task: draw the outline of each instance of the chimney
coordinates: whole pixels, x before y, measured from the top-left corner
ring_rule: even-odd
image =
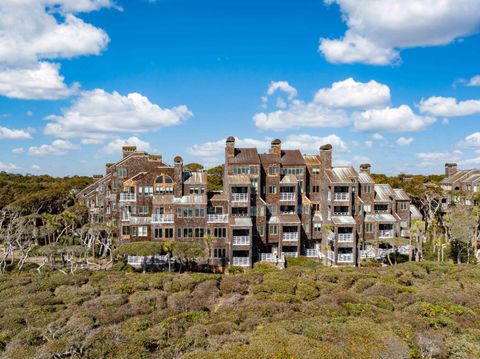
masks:
[[[136,146],[123,146],[122,148],[123,158],[124,158],[133,153],[136,152],[137,148]]]
[[[113,163],[106,163],[106,174],[109,175],[107,174],[111,173],[111,167],[115,164]]]
[[[322,167],[324,170],[333,168],[332,167],[332,146],[331,144],[327,144],[320,147],[320,156]]]
[[[281,157],[281,141],[280,139],[276,139],[271,142],[271,146],[270,153],[278,157]]]
[[[182,197],[183,195],[183,161],[182,157],[178,156],[177,155],[174,159],[174,196],[177,197]]]
[[[449,177],[453,175],[457,172],[457,164],[455,163],[446,163],[445,166],[445,176],[448,177]]]
[[[360,167],[360,172],[370,174],[371,170],[371,165],[367,163],[363,164],[361,164]]]

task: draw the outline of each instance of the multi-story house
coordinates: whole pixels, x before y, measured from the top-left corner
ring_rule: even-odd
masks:
[[[235,137],[226,139],[223,187],[223,191],[207,192],[207,173],[199,172],[184,172],[182,157],[175,157],[173,166],[166,164],[160,156],[153,156],[130,147],[123,147],[123,158],[116,163],[107,164],[106,176],[95,176],[95,182],[78,194],[79,199],[89,207],[92,221],[113,223],[117,230],[117,235],[122,241],[143,240],[168,241],[202,241],[206,233],[214,236],[210,256],[214,265],[228,264],[249,267],[256,261],[268,261],[284,263],[285,257],[303,255],[319,259],[334,265],[356,265],[361,258],[381,256],[390,239],[408,235],[411,209],[410,199],[402,190],[375,184],[370,175],[370,164],[361,165],[359,171],[351,167],[332,167],[332,145],[324,145],[316,155],[303,155],[299,150],[283,149],[280,140],[274,140],[268,153],[258,153],[257,148],[240,148],[235,146]]]
[[[439,183],[444,192],[445,196],[442,200],[442,211],[447,212],[449,206],[454,204],[469,208],[475,205],[480,205],[480,169],[463,170],[459,170],[456,163],[445,163],[445,178]]]

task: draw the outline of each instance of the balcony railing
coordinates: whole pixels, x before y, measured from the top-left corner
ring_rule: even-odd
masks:
[[[333,251],[329,250],[327,253],[327,257],[330,261],[335,262],[335,253]]]
[[[352,263],[353,261],[353,253],[338,253],[337,256],[337,263]]]
[[[137,225],[144,225],[151,224],[151,217],[135,217],[131,216],[130,219],[130,224]]]
[[[360,250],[359,252],[360,258],[369,259],[376,258],[375,252],[372,250]]]
[[[282,237],[283,241],[298,241],[298,232],[284,232]]]
[[[260,253],[260,259],[261,261],[274,262],[276,259],[276,255],[272,253]]]
[[[232,243],[232,245],[249,245],[250,243],[250,237],[248,236],[233,236]]]
[[[347,212],[334,212],[333,215],[336,216],[348,216],[349,214],[348,210]]]
[[[167,262],[168,260],[168,256],[166,255],[157,255],[153,256],[146,256],[148,257],[140,256],[127,256],[127,261],[129,265],[136,266],[142,266],[146,260],[147,263],[152,263]]]
[[[232,265],[235,266],[249,267],[250,265],[250,258],[248,257],[233,257],[232,260]]]
[[[334,195],[334,200],[339,201],[345,201],[349,200],[349,193],[347,192],[335,192]]]
[[[282,255],[285,257],[298,257],[298,252],[292,252],[288,251],[286,252],[282,252]]]
[[[120,202],[132,202],[136,201],[136,194],[134,193],[120,193]]]
[[[154,223],[174,223],[174,214],[153,214],[151,217],[151,222]]]
[[[232,193],[232,197],[231,197],[233,202],[248,202],[248,193]]]
[[[337,236],[338,242],[344,243],[353,242],[353,234],[351,233],[338,233]]]
[[[208,214],[207,217],[207,223],[227,223],[228,221],[228,214]]]
[[[379,237],[382,238],[393,238],[394,236],[394,230],[392,229],[390,230],[379,230]]]
[[[295,193],[280,193],[280,198],[279,196],[280,201],[294,201],[295,199]]]
[[[315,258],[319,257],[319,250],[317,249],[306,249],[306,257]]]

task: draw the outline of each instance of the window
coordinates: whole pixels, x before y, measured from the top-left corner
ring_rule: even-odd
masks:
[[[277,235],[278,233],[278,226],[276,225],[271,225],[270,228],[269,232],[271,236],[272,235]]]
[[[145,186],[144,189],[144,194],[145,196],[149,196],[153,195],[153,186]]]
[[[257,207],[255,206],[253,206],[250,208],[251,216],[256,216],[257,214]]]
[[[276,213],[276,206],[274,205],[268,205],[268,211],[271,215],[275,215]]]
[[[149,212],[149,207],[148,205],[144,205],[142,206],[138,206],[138,214],[148,214]]]
[[[364,212],[369,213],[371,212],[371,205],[365,205],[363,206]]]
[[[155,228],[154,231],[154,237],[157,238],[162,238],[162,228]]]
[[[193,229],[191,228],[184,228],[183,231],[183,237],[187,238],[188,236],[189,238],[193,237]]]
[[[225,238],[226,236],[226,228],[214,228],[214,236],[217,238]]]
[[[316,175],[320,174],[320,168],[318,167],[314,167],[312,168],[312,172],[315,176]]]
[[[226,249],[224,248],[214,248],[214,257],[217,258],[225,258],[226,256]]]
[[[177,228],[177,238],[181,238],[182,236],[182,229],[181,228]]]
[[[141,237],[146,237],[148,232],[148,227],[146,226],[139,226],[138,229],[138,236]]]
[[[373,224],[371,223],[366,223],[365,226],[365,232],[368,233],[372,233],[373,231]]]
[[[320,186],[316,185],[312,186],[312,192],[315,193],[319,193],[320,191]]]
[[[173,238],[173,228],[165,228],[164,231],[165,238]]]
[[[404,211],[408,209],[408,203],[404,202],[401,202],[400,205],[400,210]]]
[[[203,238],[204,236],[204,228],[195,228],[195,237],[198,238]]]
[[[120,178],[124,178],[127,177],[127,169],[123,167],[120,167],[118,170],[118,175]]]
[[[253,177],[252,179],[251,177],[251,183],[252,193],[257,193],[258,189],[258,179],[257,177]]]
[[[262,226],[257,226],[257,232],[259,235],[259,236],[263,237],[264,235],[264,227]]]
[[[364,192],[367,193],[371,193],[371,185],[364,185],[363,188]]]
[[[122,235],[130,235],[130,227],[128,226],[123,226],[122,229]]]
[[[172,185],[173,181],[171,177],[167,175],[159,175],[155,180],[155,194],[173,194],[173,187]]]
[[[268,193],[272,194],[276,194],[277,192],[277,187],[275,186],[269,186],[268,189]]]
[[[205,209],[203,208],[195,208],[195,217],[205,217]]]
[[[265,216],[265,207],[261,206],[259,207],[257,207],[257,216]]]
[[[314,223],[313,228],[314,228],[314,232],[320,232],[321,230],[321,224],[319,223]]]
[[[362,224],[358,224],[357,229],[358,233],[362,233]]]
[[[275,166],[269,166],[268,170],[268,174],[271,175],[276,175],[277,173],[277,167]]]

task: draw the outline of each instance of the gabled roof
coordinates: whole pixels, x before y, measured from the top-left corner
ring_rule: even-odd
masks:
[[[359,172],[358,177],[358,182],[364,184],[373,184],[374,182],[373,180],[368,173],[363,172]]]
[[[375,202],[391,202],[394,197],[395,199],[395,193],[391,186],[387,184],[375,184],[374,188],[375,192]]]
[[[480,175],[480,169],[473,169],[469,170],[458,170],[457,172],[450,176],[445,178],[441,181],[440,180],[440,184],[451,184],[459,182],[462,183],[466,182],[464,183],[470,182],[473,180],[477,181],[475,180],[479,179],[473,176],[477,175]]]
[[[260,163],[260,159],[256,148],[235,148],[235,153],[233,161],[234,164],[258,164]]]
[[[303,155],[304,160],[307,166],[317,166],[321,165],[321,159],[320,155]]]
[[[275,164],[279,162],[278,159],[278,157],[272,154],[259,154],[259,156],[260,160],[263,165]]]
[[[183,174],[186,179],[183,184],[206,184],[207,182],[207,173],[205,172],[195,172],[189,173],[187,172]]]
[[[395,194],[395,199],[397,200],[406,201],[410,200],[410,198],[407,194],[403,189],[393,189],[393,190]]]
[[[415,219],[422,219],[423,217],[421,213],[415,205],[411,204],[410,207],[410,209],[411,217]]]
[[[280,182],[282,184],[295,184],[299,181],[298,180],[296,176],[291,174],[288,174],[284,176]]]
[[[352,167],[334,167],[331,169],[326,171],[327,176],[332,183],[351,183],[355,181],[358,177],[358,174],[356,170]]]
[[[397,220],[393,215],[384,213],[382,214],[367,214],[365,217],[365,222],[370,222],[368,223],[375,222],[384,222],[393,223],[397,222]]]
[[[281,153],[281,164],[285,166],[291,166],[289,165],[297,166],[306,165],[305,161],[303,156],[299,150],[282,150]]]

